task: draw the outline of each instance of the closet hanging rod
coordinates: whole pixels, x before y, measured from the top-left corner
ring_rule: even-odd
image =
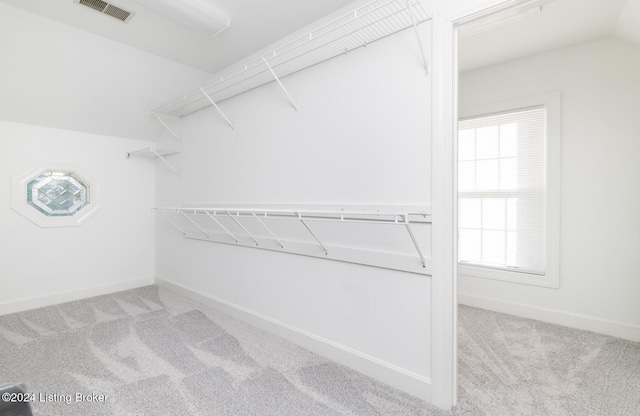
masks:
[[[420,2],[415,0],[375,0],[367,4],[295,39],[232,70],[216,76],[214,81],[203,86],[153,110],[153,113],[177,114],[182,117],[209,106],[202,94],[203,89],[211,96],[225,92],[244,83],[251,84],[228,96],[214,98],[217,102],[273,81],[273,78],[259,80],[256,86],[249,82],[258,76],[265,76],[269,70],[265,65],[264,59],[274,69],[284,69],[277,77],[282,78],[378,40],[425,22],[430,19]]]
[[[304,220],[330,222],[381,224],[391,224],[404,225],[410,223],[431,223],[431,215],[429,209],[413,212],[399,212],[365,211],[356,210],[352,211],[340,210],[312,210],[290,209],[272,209],[222,208],[152,208],[153,213],[170,214],[206,215],[212,217],[223,217],[252,218],[256,219],[293,220],[297,221]]]

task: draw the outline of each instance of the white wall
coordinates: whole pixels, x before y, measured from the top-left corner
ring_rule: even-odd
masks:
[[[163,166],[158,167],[157,202],[159,206],[179,206],[190,203],[227,204],[234,203],[337,204],[374,205],[379,204],[430,205],[430,80],[424,71],[414,32],[407,31],[284,79],[284,83],[298,104],[299,112],[294,111],[277,85],[273,83],[221,103],[221,107],[236,126],[232,131],[212,107],[185,118],[177,128],[182,132],[181,154],[174,159],[183,170],[180,179]],[[184,239],[163,220],[159,225],[157,239],[157,276],[233,304],[344,346],[428,382],[431,365],[430,300],[431,278],[421,275]],[[428,26],[420,28],[424,37]]]
[[[460,302],[633,339],[640,340],[640,264],[637,260],[640,252],[640,143],[638,137],[640,130],[640,47],[614,38],[606,38],[462,74],[460,78],[460,106],[467,106],[557,90],[562,91],[562,176],[560,261],[561,265],[560,289],[551,289],[464,276],[459,277]]]
[[[151,110],[195,87],[207,78],[209,74],[150,54],[0,2],[0,89],[2,96],[0,103],[0,120],[11,121],[134,139],[155,140],[162,132],[162,127],[150,114]]]
[[[2,283],[0,294],[0,313],[7,313],[22,309],[44,305],[152,283],[154,275],[154,220],[150,210],[154,200],[154,165],[148,160],[127,160],[126,152],[150,145],[146,142],[0,121],[0,179],[4,185],[0,194],[0,276]],[[102,209],[80,226],[72,227],[42,228],[11,209],[11,180],[41,166],[53,168],[78,167],[79,172],[99,184],[101,189]]]
[[[0,174],[5,185],[1,194],[0,273],[3,289],[0,293],[0,313],[78,298],[154,282],[154,238],[153,217],[148,213],[154,199],[154,165],[148,161],[126,160],[125,153],[152,144],[141,139],[157,138],[164,130],[150,115],[150,110],[206,79],[207,74],[0,2],[0,124]],[[78,165],[86,168],[88,177],[95,178],[102,184],[104,209],[80,227],[41,229],[10,209],[11,179],[47,162]]]

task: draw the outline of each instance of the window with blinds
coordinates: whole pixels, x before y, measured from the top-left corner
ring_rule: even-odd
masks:
[[[547,109],[542,106],[462,119],[459,123],[459,160],[458,164],[459,192],[459,261],[461,265],[478,266],[544,276],[546,269],[546,157],[546,137]]]

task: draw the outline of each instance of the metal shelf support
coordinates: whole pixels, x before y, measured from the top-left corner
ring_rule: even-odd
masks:
[[[166,160],[165,156],[172,155],[180,152],[177,151],[162,149],[157,149],[150,147],[139,150],[127,153],[127,158],[136,157],[154,157],[159,159],[170,169],[177,175],[180,176],[180,172],[170,163]]]
[[[326,248],[307,224],[302,218],[301,214],[297,214],[299,219],[304,226],[309,232],[320,246],[325,253],[325,255],[328,255],[328,252]]]
[[[418,25],[417,20],[413,6],[410,0],[406,0],[408,12],[409,12],[414,30],[419,46],[420,51],[426,72],[428,75],[429,71],[427,61],[423,45],[418,29]]]
[[[234,129],[234,126],[225,114],[219,107],[205,90],[204,87],[200,87],[203,94],[209,101],[212,105],[220,114],[222,116],[232,129]]]
[[[218,225],[228,234],[232,237],[235,242],[238,243],[238,240],[233,233],[232,233],[214,216],[210,214],[212,213],[207,212],[206,214]]]
[[[182,140],[180,136],[162,119],[158,113],[154,111],[153,114],[155,117],[165,128],[176,140],[180,141]]]
[[[416,249],[420,258],[423,268],[426,268],[426,263],[425,258],[419,245],[414,235],[409,222],[408,216],[405,216],[405,226]]]
[[[163,214],[163,218],[164,218],[184,235],[186,235],[186,233],[184,229],[183,229],[179,226],[173,221],[169,218],[167,214]]]
[[[262,59],[269,70],[281,88],[296,111],[298,111],[298,108],[294,101],[280,80],[274,71],[269,63],[266,59],[266,58],[262,57]]]
[[[236,219],[233,215],[228,212],[230,211],[225,211],[228,216],[240,227],[246,232],[255,243],[256,246],[260,246],[258,241],[253,235],[245,226],[241,224],[239,220]]]
[[[150,149],[153,154],[157,157],[168,167],[175,173],[179,176],[180,176],[180,172],[175,168],[159,153],[154,149]]]
[[[284,245],[283,244],[275,235],[272,231],[256,214],[257,213],[252,213],[253,217],[265,228],[275,241],[279,244],[282,249],[284,249]]]
[[[195,221],[189,217],[186,213],[182,212],[181,213],[182,215],[199,229],[208,237],[206,238],[210,238],[210,236],[208,232]]]

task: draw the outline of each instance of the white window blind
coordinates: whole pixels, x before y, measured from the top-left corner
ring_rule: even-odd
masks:
[[[459,122],[459,262],[463,264],[541,275],[545,275],[546,237],[545,232],[546,190],[546,108],[536,107],[464,119]]]

